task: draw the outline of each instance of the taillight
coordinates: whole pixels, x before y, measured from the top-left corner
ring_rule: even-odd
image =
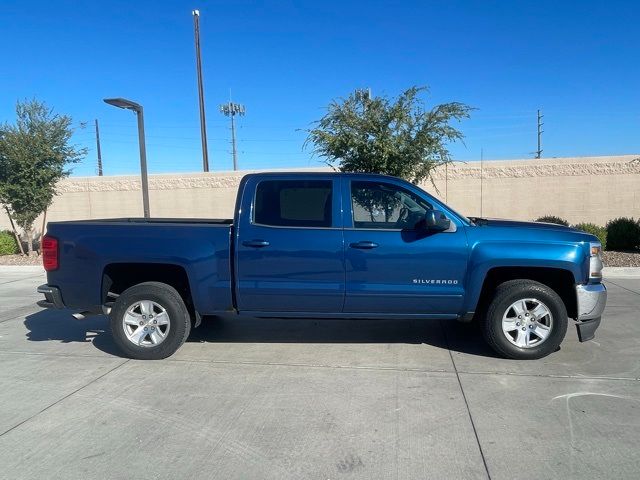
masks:
[[[58,239],[45,235],[42,239],[41,247],[42,251],[44,270],[49,271],[55,270],[59,267],[58,248]]]

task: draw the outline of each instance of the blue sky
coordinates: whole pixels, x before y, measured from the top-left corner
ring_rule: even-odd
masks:
[[[238,122],[239,168],[280,168],[318,165],[319,160],[302,149],[305,127],[322,116],[328,102],[361,87],[370,87],[374,94],[394,95],[410,85],[429,85],[428,104],[459,100],[477,108],[471,119],[459,125],[467,137],[465,144],[451,146],[457,160],[478,160],[482,148],[485,159],[528,158],[536,148],[536,108],[544,112],[543,157],[640,153],[640,43],[638,36],[640,1],[419,1],[393,2],[303,1],[297,2],[197,1],[33,1],[3,0],[0,6],[1,55],[0,84],[0,121],[13,121],[15,100],[37,97],[78,122],[99,119],[105,174],[137,173],[138,155],[134,114],[105,105],[101,98],[121,95],[145,106],[149,168],[152,173],[201,170],[201,155],[191,9],[201,10],[201,34],[211,170],[231,169],[229,122],[218,110],[218,105],[231,98],[246,105],[247,115]],[[75,141],[90,148],[86,161],[74,168],[74,175],[94,175],[96,156],[92,126],[75,134]]]

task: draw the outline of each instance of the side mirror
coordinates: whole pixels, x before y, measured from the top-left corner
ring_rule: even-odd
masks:
[[[444,213],[438,210],[427,210],[425,214],[425,225],[428,230],[442,231],[450,229],[451,224],[450,220],[444,215]]]

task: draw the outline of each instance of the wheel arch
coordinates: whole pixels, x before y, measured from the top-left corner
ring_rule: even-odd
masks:
[[[171,286],[180,294],[196,326],[200,324],[201,317],[198,313],[195,305],[190,282],[186,269],[181,265],[169,263],[161,263],[128,262],[124,263],[112,263],[105,266],[102,273],[101,294],[101,301],[108,311],[112,303],[122,292],[135,285],[146,282],[160,282]]]
[[[520,279],[536,281],[547,286],[556,292],[562,300],[565,306],[569,318],[577,318],[577,300],[575,290],[575,278],[572,271],[555,267],[534,267],[502,266],[492,268],[488,270],[483,280],[481,289],[479,289],[475,310],[476,312],[480,312],[484,310],[492,298],[495,291],[499,285],[507,281]]]

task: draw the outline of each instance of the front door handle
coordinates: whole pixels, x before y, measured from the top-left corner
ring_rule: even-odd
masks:
[[[261,248],[269,246],[269,242],[265,240],[261,240],[257,239],[255,240],[251,240],[243,241],[242,244],[243,245],[247,247],[257,248]]]
[[[370,241],[359,241],[361,242],[355,242],[348,245],[352,248],[361,249],[372,249],[378,247],[378,244],[374,242]]]

